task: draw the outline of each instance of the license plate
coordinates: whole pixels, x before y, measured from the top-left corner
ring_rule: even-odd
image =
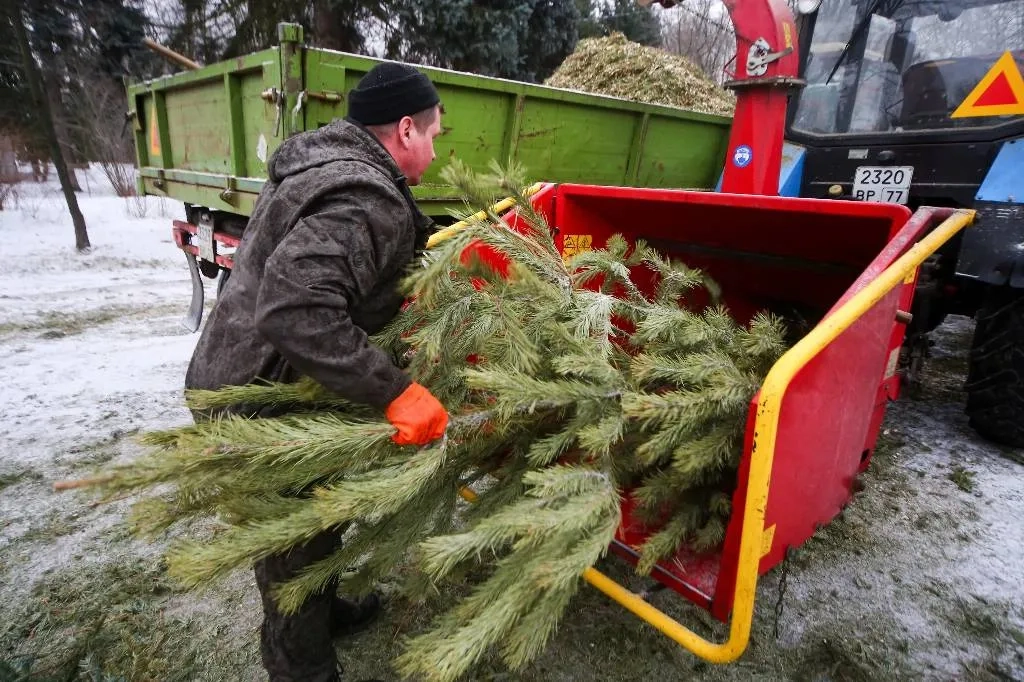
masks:
[[[201,220],[197,226],[196,241],[199,257],[203,260],[215,262],[214,231],[212,221]]]
[[[853,187],[853,196],[859,200],[889,203],[906,204],[909,198],[909,192],[914,168],[910,166],[893,167],[889,166],[860,166],[855,171]]]

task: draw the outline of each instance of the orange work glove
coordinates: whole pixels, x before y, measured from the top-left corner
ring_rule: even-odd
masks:
[[[385,415],[389,422],[396,427],[397,432],[391,439],[399,445],[425,445],[443,436],[448,423],[448,415],[444,407],[424,386],[414,382],[386,407]]]

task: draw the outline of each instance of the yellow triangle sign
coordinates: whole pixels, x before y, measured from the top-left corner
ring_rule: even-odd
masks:
[[[150,154],[155,156],[161,154],[161,148],[156,113],[155,100],[150,109],[149,131],[149,146]]]
[[[1010,51],[1006,51],[951,115],[952,118],[1017,115],[1024,115],[1024,79]]]

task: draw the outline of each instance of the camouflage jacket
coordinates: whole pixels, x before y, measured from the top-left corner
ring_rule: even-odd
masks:
[[[370,344],[367,336],[378,331],[396,315],[403,300],[395,288],[418,249],[423,248],[432,223],[417,207],[403,177],[387,150],[368,132],[354,123],[338,121],[319,129],[286,139],[270,159],[268,180],[257,201],[234,260],[234,269],[202,332],[186,375],[186,388],[216,389],[225,385],[243,385],[257,380],[294,381],[305,374],[346,399],[385,408],[411,381],[386,352]]]

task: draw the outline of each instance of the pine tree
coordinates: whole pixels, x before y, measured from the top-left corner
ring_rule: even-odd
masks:
[[[562,260],[544,220],[531,209],[515,171],[479,177],[453,163],[445,177],[465,195],[470,213],[500,194],[515,194],[521,220],[514,231],[491,212],[426,254],[404,283],[411,303],[374,341],[408,361],[407,371],[442,400],[453,416],[444,440],[416,450],[393,445],[389,424],[370,409],[348,403],[307,379],[291,385],[255,385],[189,394],[190,408],[207,411],[240,403],[291,407],[291,415],[272,419],[225,417],[144,437],[154,451],[134,463],[109,469],[89,481],[109,496],[156,489],[135,505],[137,530],[154,533],[187,519],[217,517],[225,527],[211,538],[183,540],[168,550],[169,572],[187,586],[198,586],[262,557],[286,550],[325,529],[346,527],[346,545],[276,591],[280,607],[288,611],[338,578],[347,592],[363,592],[410,557],[419,570],[408,587],[421,590],[472,570],[487,577],[427,631],[409,640],[396,665],[403,674],[420,679],[452,681],[493,650],[514,670],[540,654],[579,584],[580,574],[604,554],[621,522],[621,500],[630,495],[654,532],[640,548],[642,574],[685,545],[702,551],[722,542],[748,405],[769,367],[784,350],[784,325],[771,315],[759,315],[743,327],[729,317],[715,284],[703,273],[662,257],[641,242],[613,236],[604,248]],[[507,273],[466,255],[487,247],[508,258]],[[634,272],[643,269],[658,273],[657,289],[647,295],[636,286]],[[463,488],[476,489],[476,503],[464,506],[458,495]]]
[[[469,2],[465,0],[412,0],[395,5],[393,12],[400,30],[395,33],[387,51],[390,57],[485,75],[539,83],[549,76],[575,47],[578,38],[577,29],[580,19],[574,0],[495,0],[487,2]]]

